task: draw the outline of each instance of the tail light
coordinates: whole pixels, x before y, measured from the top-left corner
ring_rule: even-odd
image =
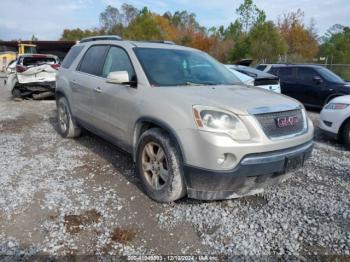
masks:
[[[21,73],[26,71],[27,69],[27,67],[20,65],[16,65],[16,72]]]
[[[52,64],[51,67],[57,70],[59,69],[60,65],[61,64]]]

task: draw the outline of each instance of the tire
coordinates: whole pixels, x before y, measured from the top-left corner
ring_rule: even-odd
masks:
[[[14,99],[15,98],[22,98],[22,93],[21,92],[18,88],[14,87],[11,92],[11,93]]]
[[[349,147],[350,149],[350,120],[348,120],[343,129],[342,136],[342,138],[347,147]]]
[[[60,134],[65,138],[75,138],[80,136],[81,132],[81,128],[73,121],[72,116],[68,102],[66,98],[64,97],[60,97],[57,101],[58,121],[58,126]]]
[[[180,199],[186,195],[186,189],[183,176],[182,160],[179,151],[174,143],[165,132],[158,128],[153,128],[143,133],[138,143],[136,165],[139,178],[142,182],[145,193],[152,199],[158,202],[167,203]]]

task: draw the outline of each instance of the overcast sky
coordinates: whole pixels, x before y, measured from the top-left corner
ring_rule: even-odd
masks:
[[[25,40],[30,38],[34,34],[41,40],[58,40],[64,28],[70,29],[79,27],[83,29],[87,29],[99,26],[99,15],[105,8],[109,4],[118,7],[125,2],[133,5],[140,9],[145,6],[149,7],[153,12],[163,13],[166,11],[186,10],[196,13],[199,23],[207,27],[223,25],[227,25],[236,19],[235,10],[244,0],[132,0],[128,1],[116,0],[0,0],[0,39],[4,40],[21,39]],[[276,21],[281,14],[300,8],[305,12],[305,23],[308,24],[311,18],[315,19],[316,24],[319,34],[323,34],[328,28],[334,24],[340,24],[350,26],[350,0],[255,0],[256,5],[265,11],[269,20]]]

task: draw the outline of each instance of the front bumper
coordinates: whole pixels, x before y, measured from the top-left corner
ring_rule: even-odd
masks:
[[[338,139],[338,135],[341,124],[343,119],[346,119],[346,113],[342,112],[342,110],[331,110],[323,109],[320,114],[320,120],[319,127],[322,132],[323,133],[328,136],[334,139]]]
[[[246,155],[237,166],[233,170],[227,171],[217,171],[207,170],[186,165],[184,168],[188,197],[197,199],[208,200],[227,199],[250,195],[262,192],[268,186],[279,183],[290,177],[290,171],[303,166],[306,159],[310,157],[313,147],[313,142],[311,141],[306,143],[292,148],[263,153]]]

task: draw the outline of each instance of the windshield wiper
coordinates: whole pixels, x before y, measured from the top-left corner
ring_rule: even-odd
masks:
[[[200,86],[203,84],[191,82],[186,82],[186,85],[193,86]]]
[[[197,83],[188,81],[187,83],[186,81],[186,85],[195,86],[209,86],[216,85],[220,85],[219,83],[211,82],[207,81],[209,82]]]

